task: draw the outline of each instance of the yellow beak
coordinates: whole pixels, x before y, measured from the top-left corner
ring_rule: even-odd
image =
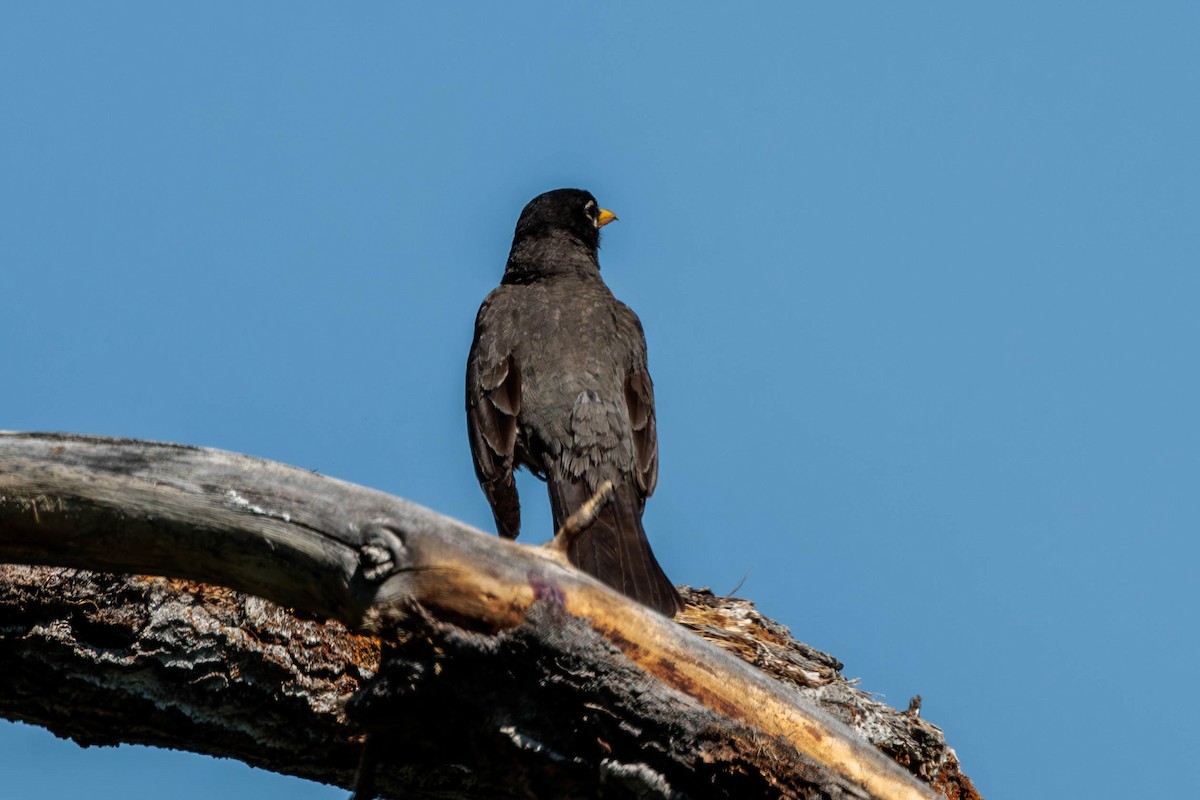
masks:
[[[618,219],[617,215],[606,209],[601,209],[597,221],[597,227],[602,227]]]

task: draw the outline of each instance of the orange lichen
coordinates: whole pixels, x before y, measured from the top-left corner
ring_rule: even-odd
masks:
[[[957,760],[952,754],[943,766],[932,785],[935,791],[950,800],[983,800],[969,778],[962,773]]]

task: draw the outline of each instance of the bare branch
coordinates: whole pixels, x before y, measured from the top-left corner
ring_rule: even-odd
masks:
[[[442,647],[473,656],[487,674],[514,662],[478,660],[479,653],[509,652],[524,657],[602,666],[606,675],[620,675],[625,694],[607,698],[610,705],[664,721],[694,720],[679,729],[697,739],[681,741],[680,751],[701,752],[698,741],[720,730],[732,757],[745,765],[747,743],[802,769],[783,770],[794,785],[784,796],[802,796],[803,787],[882,798],[930,797],[924,787],[793,688],[773,680],[665,618],[633,602],[535,548],[496,538],[398,498],[275,463],[219,451],[153,443],[62,435],[0,434],[0,561],[184,577],[227,586],[345,622],[352,627],[427,626]],[[453,668],[475,677],[465,656]],[[771,771],[758,757],[754,769]]]
[[[543,547],[556,554],[560,561],[566,562],[566,554],[572,540],[592,525],[605,504],[611,500],[614,489],[612,481],[605,480],[590,499],[575,512],[568,517],[552,539]]]

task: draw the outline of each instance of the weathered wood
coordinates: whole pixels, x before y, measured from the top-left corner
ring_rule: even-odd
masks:
[[[353,634],[339,623],[302,618],[271,602],[222,588],[180,580],[106,574],[60,568],[0,565],[0,716],[42,726],[85,745],[143,744],[183,749],[237,759],[262,768],[344,786],[350,785],[359,750],[345,716],[344,704],[380,667],[380,643],[374,636]]]
[[[512,655],[589,665],[606,675],[622,675],[609,704],[647,705],[646,715],[684,733],[665,765],[699,755],[779,779],[784,796],[809,796],[808,791],[890,798],[927,797],[930,792],[806,698],[548,555],[545,550],[504,541],[397,498],[279,464],[218,451],[134,441],[60,435],[0,434],[0,561],[185,577],[228,586],[359,626],[432,625],[441,646],[456,649],[458,657],[446,662],[458,681],[438,681],[449,704],[473,680],[498,709],[506,697],[526,698],[511,714],[526,717],[496,763],[534,748],[524,730],[536,730],[537,684],[498,692],[485,677],[512,665]],[[698,744],[714,731],[729,750],[729,763]],[[418,706],[439,693],[424,689],[399,702]],[[770,758],[746,760],[746,749],[729,742],[748,743]],[[764,767],[772,761],[797,767],[786,775]],[[576,698],[600,687],[586,684],[567,694]]]
[[[232,758],[266,769],[348,787],[353,779],[363,724],[381,730],[377,786],[385,796],[430,797],[443,790],[493,797],[556,796],[623,796],[606,781],[660,778],[676,792],[707,797],[828,796],[795,778],[800,767],[774,749],[754,747],[754,738],[722,741],[715,730],[691,742],[668,719],[656,721],[642,704],[607,700],[615,695],[631,696],[619,673],[605,675],[595,661],[567,673],[561,653],[534,659],[529,650],[502,658],[496,648],[461,660],[463,634],[413,630],[391,649],[387,678],[377,678],[383,645],[376,637],[351,633],[337,622],[322,622],[223,588],[177,580],[109,575],[70,569],[0,565],[0,717],[35,723],[86,745],[130,742],[181,748]],[[939,730],[913,714],[891,710],[841,676],[837,660],[793,640],[786,629],[758,615],[750,602],[686,589],[683,624],[797,688],[950,798],[976,798]],[[524,690],[514,691],[515,678],[495,676],[497,662],[512,670],[516,661]],[[395,690],[396,677],[421,685],[418,692]],[[609,747],[602,757],[579,758],[602,745]],[[356,718],[348,721],[345,708],[350,698]],[[470,772],[461,764],[470,753]],[[480,645],[489,637],[469,637]]]

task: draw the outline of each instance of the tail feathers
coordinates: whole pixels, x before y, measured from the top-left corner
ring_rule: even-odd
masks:
[[[631,482],[617,487],[592,524],[571,541],[567,555],[571,563],[632,598],[670,617],[683,609],[683,601],[655,558],[641,523],[643,501]],[[550,493],[556,528],[561,526],[567,517],[591,498],[592,493],[584,483],[570,480],[556,481],[550,480]]]

